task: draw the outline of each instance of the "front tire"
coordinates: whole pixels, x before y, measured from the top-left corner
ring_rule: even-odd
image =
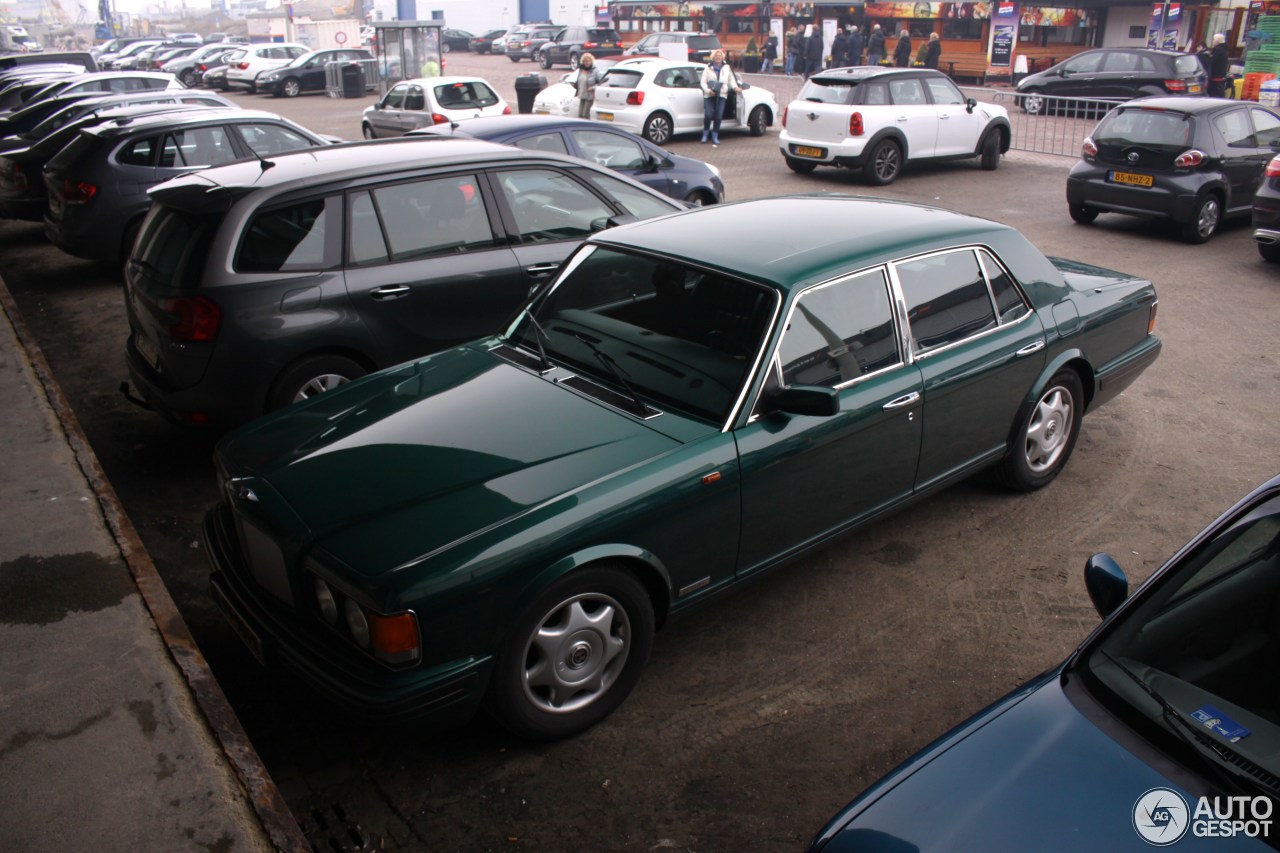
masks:
[[[296,78],[287,78],[281,85],[280,90],[284,97],[289,98],[296,98],[301,92],[301,82]]]
[[[653,114],[645,121],[642,131],[642,136],[657,145],[666,145],[673,136],[674,129],[672,119],[665,113],[659,112]]]
[[[748,117],[748,125],[750,136],[757,137],[764,135],[767,129],[769,122],[766,108],[762,105],[757,105],[751,112]]]
[[[981,145],[981,158],[980,162],[982,170],[993,171],[999,167],[1001,154],[1000,149],[1000,136],[998,131],[990,131]]]
[[[337,387],[365,375],[367,371],[361,365],[346,357],[335,355],[317,355],[302,359],[282,373],[268,399],[268,410],[273,411],[304,400]]]
[[[575,53],[569,55],[569,67],[575,71],[579,69],[580,65],[580,56]],[[550,57],[548,53],[548,62]],[[546,66],[550,68],[550,65]]]
[[[710,193],[704,190],[696,189],[691,191],[685,196],[684,201],[696,207],[701,207],[714,204],[716,199]]]
[[[1199,200],[1193,218],[1189,221],[1182,224],[1182,236],[1185,242],[1193,244],[1202,244],[1208,241],[1216,231],[1221,221],[1221,205],[1217,196],[1211,193]]]
[[[516,735],[536,740],[551,740],[566,737],[587,729],[613,712],[636,685],[651,649],[655,628],[653,605],[643,585],[629,573],[620,569],[588,567],[571,573],[553,584],[519,617],[504,640],[494,670],[489,701],[490,714]]]
[[[864,176],[868,183],[875,186],[883,186],[892,183],[898,176],[902,167],[902,151],[896,142],[889,140],[883,140],[874,147],[864,167]]]
[[[552,69],[552,63],[550,54],[544,52],[540,57],[540,64],[543,69]]]
[[[362,134],[365,139],[375,139],[376,135],[370,124],[364,123],[362,126]]]
[[[1083,390],[1080,378],[1075,371],[1068,368],[1057,371],[1035,404],[1027,411],[1018,425],[1010,454],[997,466],[996,473],[1000,482],[1011,490],[1028,492],[1041,488],[1056,478],[1066,464],[1076,443],[1083,414]]]

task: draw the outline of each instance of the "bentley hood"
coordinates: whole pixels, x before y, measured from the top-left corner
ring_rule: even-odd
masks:
[[[273,511],[294,516],[299,536],[315,540],[329,553],[364,574],[378,574],[440,550],[462,539],[675,447],[679,443],[622,414],[477,349],[463,347],[375,374],[260,420],[229,436],[218,449],[221,469]]]

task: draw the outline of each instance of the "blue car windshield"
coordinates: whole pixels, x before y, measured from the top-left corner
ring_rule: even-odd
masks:
[[[536,324],[523,315],[514,325],[511,339],[523,348],[537,353],[539,342],[551,360],[628,394],[634,393],[660,408],[669,408],[719,424],[728,417],[757,358],[777,303],[777,294],[763,287],[667,259],[590,245],[581,251],[554,287],[537,299],[531,308]]]
[[[1145,719],[1208,751],[1207,755],[1273,795],[1280,794],[1280,681],[1274,676],[1280,657],[1280,498],[1272,498],[1196,549],[1155,585],[1144,590],[1140,601],[1109,626],[1107,632],[1087,650],[1082,662],[1107,705],[1123,705],[1122,718]]]

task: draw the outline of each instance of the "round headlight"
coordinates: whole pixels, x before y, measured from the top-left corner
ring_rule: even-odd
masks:
[[[348,599],[345,604],[345,614],[347,626],[355,642],[363,648],[368,649],[371,645],[371,639],[368,621],[361,607],[354,600]]]
[[[320,579],[315,579],[314,584],[315,598],[323,619],[332,626],[337,626],[339,619],[338,607],[332,592],[327,583]]]

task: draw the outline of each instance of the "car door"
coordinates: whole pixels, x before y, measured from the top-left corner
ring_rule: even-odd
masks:
[[[1060,64],[1057,74],[1046,79],[1044,85],[1047,94],[1059,96],[1101,97],[1098,85],[1098,79],[1103,60],[1106,55],[1106,51],[1085,51]]]
[[[653,77],[653,85],[662,95],[672,114],[676,132],[695,130],[701,129],[704,115],[703,98],[700,82],[703,66],[691,65],[682,65],[658,70]]]
[[[759,405],[747,425],[736,430],[742,475],[742,519],[738,566],[739,576],[751,573],[839,531],[912,494],[922,434],[920,372],[908,359],[886,268],[880,267],[812,288],[800,295],[786,318],[762,401],[772,389],[797,385],[829,387],[839,391],[839,412],[833,416],[797,415],[768,411],[767,402]]]
[[[907,159],[926,158],[934,156],[937,146],[939,119],[936,109],[926,98],[923,80],[916,76],[890,78],[888,82],[894,124],[904,135],[907,141]]]
[[[976,112],[969,109],[963,94],[948,78],[931,76],[924,79],[937,114],[938,128],[935,149],[935,156],[959,156],[976,152],[980,136],[985,127],[985,119]]]
[[[327,52],[311,57],[298,71],[298,75],[303,91],[310,91],[319,90],[326,88],[326,63],[337,61],[339,57],[337,52]]]
[[[466,172],[411,179],[353,191],[347,195],[346,285],[350,300],[383,350],[384,364],[401,361],[494,332],[526,296],[528,289],[513,253],[501,231],[500,220],[485,186],[476,173]]]
[[[401,132],[399,128],[406,95],[409,87],[409,83],[399,83],[392,87],[382,99],[374,110],[369,113],[368,119],[377,137],[398,136]]]
[[[655,150],[636,137],[608,129],[573,128],[568,132],[577,150],[570,153],[622,174],[664,194],[675,197],[683,197],[683,193],[672,192],[669,179],[660,165],[662,159]]]
[[[993,461],[1004,453],[1019,410],[1044,367],[1046,339],[1041,324],[1005,269],[987,249],[961,248],[915,257],[891,265],[907,310],[912,350],[920,371],[923,390],[923,431],[916,482],[919,491],[982,462]]]
[[[1278,121],[1274,115],[1263,109],[1243,105],[1214,114],[1212,124],[1219,138],[1221,168],[1230,186],[1230,197],[1227,202],[1227,209],[1232,212],[1250,208],[1254,193],[1268,162],[1277,153],[1275,149],[1263,143],[1262,139],[1272,140],[1276,139]],[[1254,114],[1258,123],[1264,125],[1261,135],[1255,128]]]
[[[1133,51],[1115,50],[1106,53],[1104,60],[1087,95],[1095,97],[1122,98],[1127,99],[1140,96],[1143,79],[1143,56]],[[1148,60],[1148,71],[1154,71],[1154,65]]]
[[[401,135],[419,127],[430,126],[434,123],[430,113],[430,106],[424,87],[420,84],[411,82],[406,86],[403,109],[399,110],[393,120],[394,126],[392,133],[396,135]]]

